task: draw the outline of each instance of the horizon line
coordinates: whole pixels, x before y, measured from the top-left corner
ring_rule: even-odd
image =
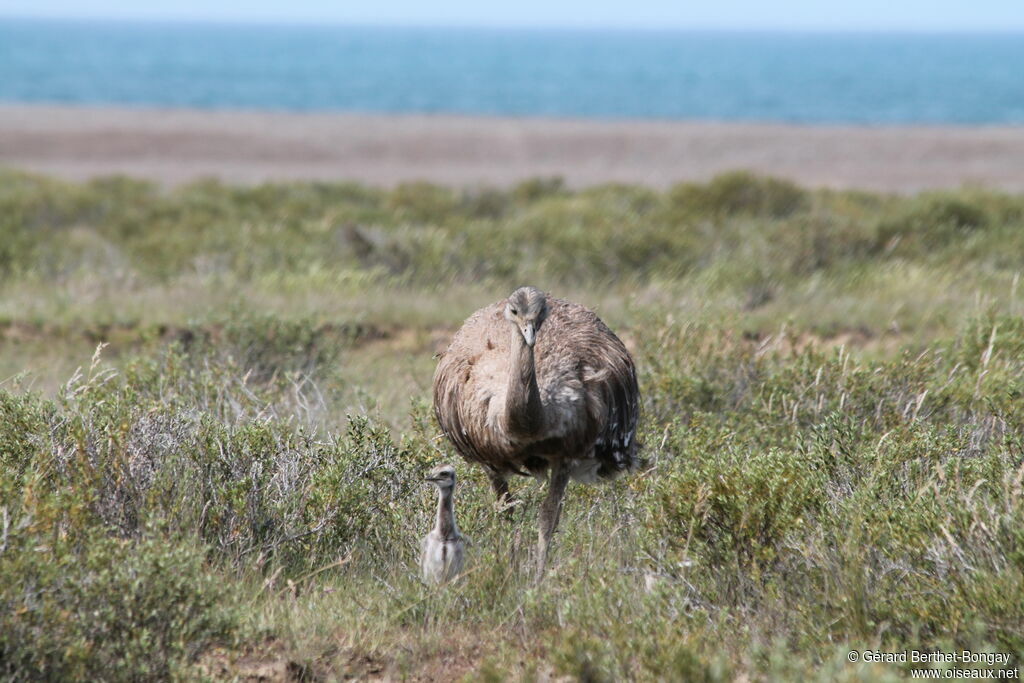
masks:
[[[1000,26],[957,28],[951,27],[865,26],[844,27],[821,25],[792,26],[780,25],[760,26],[688,25],[657,25],[640,23],[633,25],[594,23],[495,23],[481,22],[357,21],[338,18],[230,17],[54,15],[36,14],[0,14],[0,22],[20,21],[46,23],[96,23],[229,27],[275,27],[314,28],[471,30],[494,31],[557,31],[625,33],[630,32],[660,33],[811,34],[877,34],[956,35],[986,34],[1011,35],[1024,34],[1024,26]]]

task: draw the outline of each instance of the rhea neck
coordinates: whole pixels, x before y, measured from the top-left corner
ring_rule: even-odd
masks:
[[[437,516],[434,531],[444,539],[449,540],[454,539],[458,533],[454,513],[454,485],[452,486],[438,487],[438,501]]]
[[[508,429],[511,434],[518,437],[527,437],[539,434],[543,426],[543,415],[539,390],[536,377],[534,351],[533,346],[528,344],[517,326],[511,325],[511,345],[505,416]]]

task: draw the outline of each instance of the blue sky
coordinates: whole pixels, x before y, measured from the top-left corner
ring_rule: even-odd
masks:
[[[222,2],[204,0],[0,0],[0,16],[24,16],[66,18],[123,18],[189,20],[279,22],[315,22],[375,24],[580,27],[841,30],[1024,30],[1024,0],[800,0],[703,0],[696,2],[673,0],[523,0],[495,3],[484,0],[380,0],[360,1],[314,0]]]

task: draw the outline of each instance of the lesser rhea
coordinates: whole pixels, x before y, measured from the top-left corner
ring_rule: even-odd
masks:
[[[455,469],[450,465],[442,465],[432,470],[425,479],[434,484],[438,490],[438,505],[435,526],[422,542],[421,553],[421,568],[424,581],[433,584],[445,583],[455,578],[461,572],[465,557],[465,541],[457,527],[454,510],[454,491],[456,483]]]
[[[548,492],[540,511],[536,578],[543,576],[549,545],[559,518],[568,479],[589,483],[632,470],[638,463],[638,447],[635,437],[640,400],[634,363],[623,343],[593,312],[578,304],[551,297],[531,286],[516,289],[508,298],[481,309],[466,320],[439,361],[434,378],[433,393],[435,413],[443,431],[464,459],[485,466],[500,502],[509,502],[508,474],[548,475]]]

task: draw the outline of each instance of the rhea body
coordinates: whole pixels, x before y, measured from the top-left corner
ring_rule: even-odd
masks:
[[[461,573],[465,559],[465,540],[460,533],[456,523],[454,508],[454,491],[456,483],[455,469],[449,465],[443,465],[431,471],[426,479],[438,488],[438,502],[435,526],[423,540],[421,548],[421,568],[424,581],[428,583],[439,584],[451,581]]]
[[[632,470],[638,463],[638,446],[635,437],[639,411],[639,394],[634,363],[623,343],[592,311],[578,304],[548,296],[534,287],[521,287],[504,300],[476,311],[463,325],[440,360],[434,378],[434,409],[442,430],[463,458],[486,468],[499,501],[509,502],[508,476],[514,473],[548,477],[548,492],[540,511],[538,547],[538,579],[543,572],[548,548],[559,518],[569,479],[590,483]]]

